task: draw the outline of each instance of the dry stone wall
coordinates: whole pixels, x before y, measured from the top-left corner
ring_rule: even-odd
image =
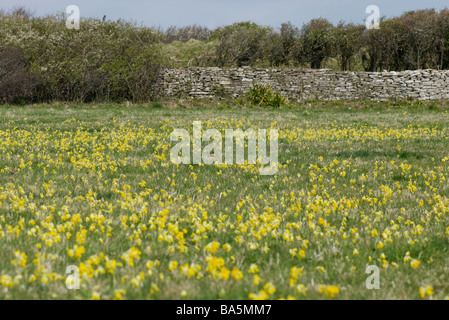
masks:
[[[408,99],[427,100],[434,100],[449,99],[449,71],[431,70],[424,70],[393,72],[337,72],[325,69],[321,70],[291,69],[266,69],[245,67],[228,69],[214,68],[193,68],[167,69],[162,71],[158,77],[156,85],[156,95],[160,97],[184,97],[199,98],[222,97],[238,97],[245,93],[254,84],[271,84],[275,90],[280,92],[290,99],[299,101],[312,99],[331,100],[376,100],[380,101]]]

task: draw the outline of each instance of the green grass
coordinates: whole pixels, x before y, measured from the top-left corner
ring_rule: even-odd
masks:
[[[175,41],[169,44],[162,44],[162,52],[165,56],[169,66],[174,68],[194,66],[205,66],[214,65],[208,59],[214,55],[218,41],[202,41],[194,39],[191,39],[186,42]]]
[[[266,294],[269,298],[328,299],[319,286],[337,286],[340,292],[333,299],[420,299],[419,288],[433,286],[433,295],[424,298],[441,299],[449,296],[448,253],[449,202],[448,165],[448,133],[449,119],[445,103],[425,103],[327,102],[311,101],[278,109],[236,107],[232,101],[164,101],[150,105],[70,105],[58,104],[0,108],[0,299],[89,299],[93,297],[137,299],[247,299],[252,294]],[[257,166],[174,165],[170,161],[170,135],[176,127],[192,131],[193,121],[202,120],[203,129],[273,129],[279,129],[279,172],[273,176],[261,176]],[[68,291],[64,285],[65,269],[71,265],[79,266],[81,273],[81,291]],[[365,270],[370,264],[380,267],[381,290],[367,290]],[[261,283],[254,284],[254,274],[248,272],[252,263],[257,265]],[[191,277],[179,271],[185,264],[195,270]],[[302,275],[291,279],[292,267],[303,268]],[[225,276],[234,270],[242,272],[242,279]],[[78,257],[70,253],[76,246],[85,248]],[[206,249],[214,241],[220,244],[216,252]],[[304,250],[304,257],[292,256],[293,249]],[[136,254],[131,264],[127,256],[132,248]],[[308,288],[305,296],[298,291],[298,284]],[[275,292],[263,288],[268,282],[276,288]],[[169,267],[174,260],[179,268],[170,271]],[[421,262],[417,268],[411,268],[415,260]],[[216,271],[210,263],[216,257]],[[405,259],[407,251],[412,260]],[[115,262],[113,273],[109,266]]]

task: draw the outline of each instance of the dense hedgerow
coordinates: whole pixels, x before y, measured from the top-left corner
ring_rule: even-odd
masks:
[[[386,70],[449,69],[449,9],[438,11],[432,9],[407,12],[400,16],[382,20],[379,29],[367,30],[364,25],[341,23],[334,25],[324,18],[314,19],[300,27],[286,22],[278,29],[249,22],[241,22],[211,30],[202,26],[171,27],[164,31],[158,31],[129,22],[86,19],[81,20],[81,30],[70,30],[66,28],[64,14],[35,18],[27,9],[17,8],[7,14],[0,10],[0,103],[21,103],[56,100],[81,102],[98,101],[145,101],[150,99],[156,73],[160,67],[208,66],[233,67],[249,66],[256,67],[285,67],[330,68],[336,70],[381,71]]]
[[[382,20],[379,29],[367,30],[364,24],[354,24],[342,22],[335,25],[323,18],[313,19],[299,28],[291,23],[285,23],[278,29],[249,22],[240,22],[211,31],[211,36],[204,43],[205,55],[180,59],[181,62],[189,61],[189,65],[234,67],[239,66],[267,67],[294,66],[319,69],[324,67],[339,70],[380,71],[386,70],[445,69],[449,69],[449,10],[426,9],[416,11],[406,12],[400,16]],[[212,41],[216,51],[209,50]],[[179,57],[184,56],[186,52],[180,52]]]
[[[118,101],[123,100],[144,101],[150,98],[154,77],[161,64],[159,36],[153,29],[138,26],[130,22],[122,21],[102,21],[94,19],[82,19],[80,30],[66,28],[64,15],[40,17],[31,17],[24,15],[9,15],[0,15],[0,66],[8,66],[0,74],[0,98],[5,102],[23,102],[56,100],[85,102],[92,101]]]

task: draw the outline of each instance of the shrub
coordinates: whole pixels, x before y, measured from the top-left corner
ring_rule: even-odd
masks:
[[[335,52],[339,57],[341,70],[345,71],[351,69],[351,61],[353,57],[359,52],[363,44],[363,34],[365,30],[365,26],[356,25],[352,24],[347,24],[340,22],[334,29],[335,46],[336,52]]]
[[[161,32],[163,38],[163,42],[168,44],[174,41],[186,42],[192,39],[203,41],[209,39],[211,32],[207,27],[200,26],[195,24],[190,26],[183,27],[169,26],[166,30]]]
[[[126,21],[103,21],[95,19],[81,19],[81,30],[68,30],[65,25],[65,18],[63,14],[53,16],[28,18],[28,17],[8,15],[0,16],[0,50],[9,47],[21,48],[26,64],[26,71],[42,80],[42,85],[36,93],[42,100],[58,100],[88,102],[93,100],[104,101],[122,101],[126,100],[139,101],[150,100],[155,76],[162,62],[159,43],[160,37],[153,29],[142,27]]]
[[[281,93],[274,91],[271,85],[257,84],[250,88],[246,96],[249,102],[254,105],[264,107],[269,107],[278,108],[286,104],[287,100]]]
[[[335,42],[333,31],[333,25],[326,19],[321,18],[312,20],[301,28],[301,47],[300,54],[303,58],[305,62],[310,62],[312,68],[316,69],[320,69],[324,60],[334,54]]]
[[[33,98],[35,90],[39,83],[39,79],[31,74],[26,70],[27,64],[26,60],[21,49],[14,47],[9,47],[3,49],[0,53],[0,100],[6,103],[21,103],[30,102]]]
[[[239,66],[237,67],[254,65],[259,60],[264,58],[266,40],[272,31],[270,27],[263,27],[251,22],[242,22],[221,28],[217,29],[211,36],[219,41],[216,52],[217,65],[224,67]]]

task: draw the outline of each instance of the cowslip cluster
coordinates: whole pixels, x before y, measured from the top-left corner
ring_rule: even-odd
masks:
[[[250,118],[217,117],[203,122],[204,128],[245,128],[252,127],[279,128],[280,153],[279,173],[271,177],[260,177],[258,165],[175,165],[170,162],[170,135],[174,128],[192,126],[188,120],[157,119],[144,125],[129,120],[81,121],[73,118],[56,125],[25,119],[21,124],[9,120],[0,125],[0,286],[0,297],[56,297],[101,299],[164,298],[296,299],[353,297],[365,295],[365,266],[376,265],[383,271],[386,286],[397,278],[404,281],[394,296],[443,297],[449,293],[438,281],[444,259],[440,246],[447,245],[449,236],[448,219],[449,206],[446,158],[413,160],[400,158],[402,148],[409,148],[417,141],[446,141],[447,129],[416,126],[395,127],[356,125],[268,122]],[[69,264],[79,268],[81,291],[66,290],[66,268]],[[366,144],[388,155],[388,159],[370,158],[358,150]],[[326,152],[319,151],[326,144]],[[419,279],[413,285],[410,279]]]

